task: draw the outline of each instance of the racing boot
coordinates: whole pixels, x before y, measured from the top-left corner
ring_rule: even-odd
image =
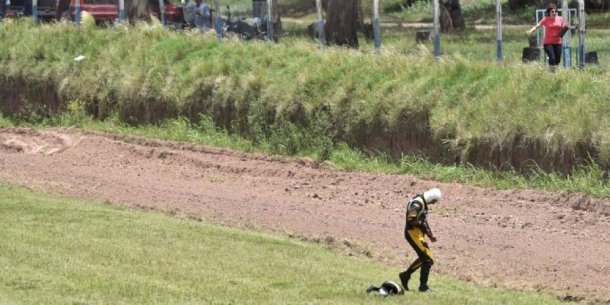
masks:
[[[401,272],[399,275],[400,281],[401,279],[401,283],[405,291],[408,291],[408,283],[410,279],[411,275],[411,273],[407,270],[408,271]]]
[[[424,260],[421,267],[420,280],[420,284],[419,291],[422,292],[429,292],[433,291],[427,285],[429,275],[433,262],[432,260]]]

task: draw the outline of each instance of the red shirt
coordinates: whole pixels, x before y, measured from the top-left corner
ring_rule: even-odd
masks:
[[[559,32],[560,32],[563,26],[563,18],[558,16],[554,18],[547,17],[543,18],[540,22],[545,28],[545,34],[543,44],[562,44],[562,40],[559,36]]]

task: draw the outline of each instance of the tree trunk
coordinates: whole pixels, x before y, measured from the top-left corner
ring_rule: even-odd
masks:
[[[585,8],[590,12],[605,12],[609,10],[610,6],[610,0],[586,0],[585,3]]]
[[[422,1],[428,1],[426,0],[403,0],[402,2],[403,6],[407,7],[411,7],[413,5],[417,2]]]
[[[441,31],[446,32],[463,31],[465,28],[465,23],[462,15],[460,1],[458,0],[442,0],[441,13],[440,19],[441,27]]]
[[[508,0],[508,4],[510,9],[513,10],[522,8],[526,6],[531,6],[535,7],[544,8],[551,2],[556,3],[558,7],[561,7],[561,0]]]
[[[128,19],[131,24],[135,24],[137,21],[142,20],[150,22],[149,4],[149,0],[129,0],[125,0],[125,6],[126,14]]]
[[[358,48],[358,40],[357,36],[358,22],[358,9],[359,7],[358,0],[327,0],[327,20],[325,26],[325,33],[327,41],[330,45],[337,45]]]
[[[283,28],[281,20],[281,16],[278,4],[278,0],[272,0],[272,8],[273,20],[272,18],[273,24],[273,32],[276,37],[282,34],[283,32]]]
[[[362,1],[367,1],[365,0],[357,0],[356,3],[357,22],[359,29],[364,23],[364,18]],[[366,6],[367,10],[367,16],[371,16],[372,14],[372,3],[369,4],[371,5]],[[368,1],[372,2],[372,0]]]
[[[70,0],[59,0],[56,5],[56,15],[55,17],[57,21],[60,21],[63,16],[63,14],[69,10],[70,4]],[[0,2],[4,2],[6,1],[0,0]]]

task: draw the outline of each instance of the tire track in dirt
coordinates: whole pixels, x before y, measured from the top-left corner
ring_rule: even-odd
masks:
[[[77,135],[71,135],[63,133],[59,133],[50,131],[35,132],[21,129],[7,129],[8,132],[0,134],[0,148],[11,151],[23,152],[27,154],[34,155],[38,154],[45,155],[52,155],[63,151],[66,149],[76,146],[80,142],[81,137]]]
[[[21,184],[43,191],[102,201],[116,202],[134,207],[158,210],[221,224],[285,233],[310,240],[329,243],[355,253],[364,253],[399,268],[407,265],[415,258],[402,236],[404,205],[408,197],[436,185],[444,191],[444,202],[431,208],[430,223],[440,241],[431,245],[436,261],[432,272],[446,274],[486,286],[551,291],[561,296],[570,295],[605,301],[610,299],[610,202],[577,194],[554,193],[535,190],[498,190],[422,180],[410,176],[358,173],[335,171],[303,159],[250,154],[202,146],[64,129],[50,129],[39,131],[27,129],[1,129],[0,134],[0,180]]]

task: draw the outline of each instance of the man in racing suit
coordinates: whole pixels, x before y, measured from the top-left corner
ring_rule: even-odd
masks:
[[[441,191],[437,188],[433,188],[423,193],[412,198],[407,205],[406,216],[406,222],[404,232],[405,237],[409,244],[415,251],[418,257],[405,271],[399,274],[401,282],[405,290],[408,290],[408,282],[412,274],[421,267],[420,276],[420,282],[419,291],[424,292],[429,292],[431,291],[427,283],[430,270],[434,262],[431,251],[425,239],[426,234],[432,242],[436,242],[436,238],[432,233],[426,219],[429,204],[433,204],[437,202],[441,199]]]

